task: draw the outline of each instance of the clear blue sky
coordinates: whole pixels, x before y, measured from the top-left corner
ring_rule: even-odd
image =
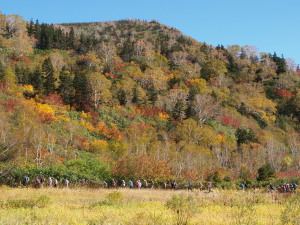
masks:
[[[72,0],[54,0],[44,1],[30,0],[26,1],[22,0],[2,0],[0,7],[0,11],[5,14],[19,14],[26,20],[35,19],[39,19],[40,22],[51,23],[86,22],[95,22],[117,20],[131,18],[146,20],[156,19],[161,23],[174,27],[180,30],[185,34],[194,38],[199,41],[214,45],[223,44],[224,46],[236,44],[243,45],[252,45],[258,47],[259,51],[264,52],[277,52],[278,55],[283,54],[285,58],[291,58],[300,64],[300,53],[299,49],[300,31],[300,0],[185,0],[152,0],[148,1],[138,0]]]

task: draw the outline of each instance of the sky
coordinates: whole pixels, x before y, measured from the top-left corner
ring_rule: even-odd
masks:
[[[125,19],[137,19],[150,21],[154,19],[161,23],[178,29],[187,35],[199,41],[215,46],[221,44],[225,46],[237,44],[241,46],[245,45],[256,46],[260,52],[283,54],[285,58],[290,58],[294,60],[296,64],[300,64],[300,54],[298,42],[300,39],[300,31],[299,27],[300,23],[300,0],[153,0],[149,1],[137,0],[55,0],[48,1],[34,0],[1,0],[0,9],[4,15],[18,14],[28,21],[38,19],[40,23],[98,22]]]

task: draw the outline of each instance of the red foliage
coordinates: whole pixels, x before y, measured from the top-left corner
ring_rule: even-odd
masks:
[[[41,122],[44,123],[48,124],[55,120],[55,118],[52,114],[48,113],[39,113],[39,115],[41,118]]]
[[[112,63],[114,64],[114,68],[116,71],[120,71],[123,70],[126,64],[121,62],[115,61]]]
[[[161,108],[154,107],[152,108],[148,108],[147,106],[143,105],[144,106],[140,107],[137,108],[140,113],[144,116],[147,117],[151,117],[158,116],[160,112],[161,113],[162,113],[166,114],[164,110]]]
[[[54,105],[63,106],[64,104],[62,99],[60,95],[51,93],[52,94],[48,94],[50,95],[44,97],[43,99],[46,104],[50,105]]]
[[[282,98],[290,98],[295,97],[295,94],[284,89],[279,89],[281,90],[278,90],[275,94]]]
[[[107,77],[109,79],[117,79],[120,77],[118,75],[111,73],[108,72],[104,74],[106,78]]]
[[[50,152],[45,149],[41,149],[41,156],[44,158],[50,154]]]
[[[300,171],[295,168],[292,168],[288,170],[283,172],[277,172],[276,175],[277,178],[291,178],[300,177]]]
[[[220,119],[220,121],[223,125],[228,126],[234,127],[236,129],[240,126],[241,122],[237,120],[235,120],[231,117],[227,116],[221,116]]]
[[[11,111],[13,111],[18,104],[18,101],[14,99],[9,99],[4,102],[4,103],[6,110]]]
[[[23,61],[28,64],[32,62],[31,61],[28,57],[22,56],[20,58],[19,56],[19,61]]]

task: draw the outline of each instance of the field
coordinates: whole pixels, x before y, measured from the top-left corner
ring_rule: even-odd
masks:
[[[300,197],[299,193],[293,194],[263,193],[259,191],[255,193],[252,191],[245,192],[239,191],[221,191],[215,190],[211,193],[201,192],[197,191],[189,192],[185,190],[177,191],[170,191],[145,189],[139,190],[120,189],[116,190],[110,189],[28,189],[0,187],[0,224],[215,224],[264,224],[300,224]]]

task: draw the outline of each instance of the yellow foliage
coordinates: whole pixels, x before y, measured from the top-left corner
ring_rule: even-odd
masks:
[[[88,113],[84,113],[86,112],[82,111],[80,116],[81,118],[89,121],[91,118],[90,114]]]
[[[82,126],[84,126],[87,130],[92,131],[96,131],[96,130],[93,125],[92,123],[88,122],[87,122],[83,120],[84,121],[81,121]]]
[[[223,134],[218,134],[217,137],[218,142],[220,143],[224,143],[226,140],[226,136],[222,135]]]
[[[108,144],[107,141],[103,140],[94,140],[90,145],[90,151],[94,153],[102,153],[106,152],[108,148]]]
[[[161,119],[168,119],[170,116],[167,114],[163,112],[159,112],[158,117]]]
[[[55,118],[59,121],[70,122],[70,118],[60,115],[59,115]]]
[[[34,92],[34,89],[32,85],[22,85],[23,90],[25,91]]]
[[[284,159],[284,162],[286,166],[290,166],[292,164],[292,160],[290,156],[286,156]]]
[[[46,104],[36,103],[35,102],[35,106],[37,111],[41,118],[43,122],[47,123],[52,121],[55,120],[55,110],[50,106]]]
[[[50,106],[46,104],[42,104],[38,103],[36,105],[37,111],[41,113],[45,113],[54,115],[55,114],[55,110]]]
[[[192,86],[196,87],[199,93],[205,93],[205,92],[207,89],[206,80],[205,80],[201,78],[199,79],[193,79],[189,80],[189,82]]]

